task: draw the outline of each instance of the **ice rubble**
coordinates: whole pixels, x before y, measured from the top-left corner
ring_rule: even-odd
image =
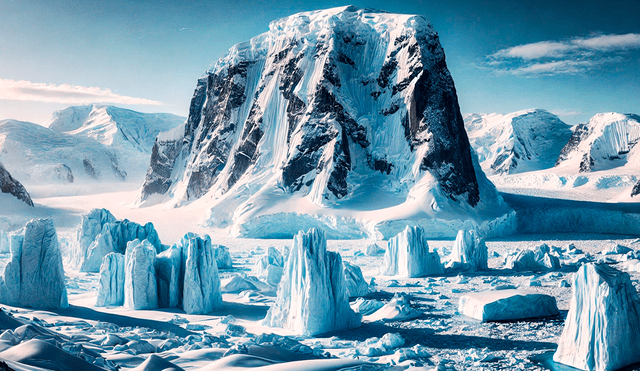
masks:
[[[10,305],[39,308],[63,308],[68,306],[64,272],[57,234],[51,218],[45,219],[35,219],[28,222],[24,228],[9,235],[10,241],[11,259],[4,268],[0,289],[0,296],[1,302]]]
[[[555,362],[562,363],[581,370],[616,370],[640,361],[640,299],[627,273],[619,271],[607,265],[590,263],[580,267],[573,280],[573,292],[564,328],[553,358]]]
[[[227,247],[220,245],[213,245],[213,249],[215,258],[217,263],[217,269],[229,269],[233,268],[232,258]]]
[[[509,255],[505,260],[505,268],[515,270],[513,271],[542,270],[547,270],[558,269],[561,267],[559,258],[552,254],[549,246],[544,243],[534,248],[534,250],[527,249],[519,251],[513,255]]]
[[[264,321],[265,326],[285,328],[304,335],[313,335],[352,328],[360,325],[361,315],[357,314],[350,308],[348,300],[341,256],[337,253],[326,250],[326,240],[323,232],[312,228],[307,232],[300,231],[293,239],[293,244],[284,268],[284,273],[278,288],[276,301],[269,310]]]
[[[281,253],[274,247],[269,246],[265,253],[255,264],[255,271],[258,278],[272,285],[277,286],[281,279],[283,273],[284,261],[285,260]]]
[[[479,238],[476,231],[472,230],[460,230],[456,238],[449,260],[446,264],[447,268],[467,270],[475,271],[488,269],[488,250],[483,239]]]
[[[365,280],[361,270],[359,266],[343,261],[344,268],[345,280],[347,288],[347,293],[349,297],[357,297],[367,295],[369,292],[369,286]]]
[[[559,314],[555,298],[551,296],[521,289],[507,289],[505,290],[496,290],[465,294],[460,298],[458,311],[462,314],[483,321],[501,321],[554,316]]]
[[[120,306],[124,304],[125,270],[125,259],[124,255],[117,253],[109,253],[102,259],[102,263],[100,269],[100,275],[96,306],[100,307],[109,306]]]
[[[143,226],[128,220],[117,220],[107,209],[93,209],[87,214],[82,216],[82,221],[77,230],[76,237],[72,247],[72,256],[71,265],[79,267],[82,272],[98,272],[103,257],[111,252],[125,253],[127,243],[136,239],[146,240],[152,244],[157,253],[162,252],[162,246],[156,231],[152,223],[148,223]]]
[[[409,299],[404,295],[396,293],[390,301],[380,308],[371,314],[363,317],[363,321],[369,322],[380,321],[404,321],[414,319],[420,317],[422,314],[411,307]]]
[[[192,233],[187,233],[176,245],[181,249],[184,265],[183,302],[182,300],[183,310],[189,314],[203,314],[208,313],[222,304],[222,296],[217,264],[210,238],[206,237],[202,238]]]
[[[127,244],[125,259],[125,275],[124,298],[124,306],[129,309],[153,309],[158,308],[158,304],[157,287],[155,271],[155,247],[147,240],[141,240],[135,239]]]
[[[391,276],[397,276],[410,278],[441,274],[444,273],[443,267],[440,261],[437,251],[430,252],[424,231],[421,227],[415,226],[407,226],[404,231],[389,240],[381,269],[381,274]]]

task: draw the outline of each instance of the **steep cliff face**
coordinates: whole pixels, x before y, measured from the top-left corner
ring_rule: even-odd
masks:
[[[34,206],[33,202],[30,196],[24,186],[18,181],[12,177],[0,161],[0,191],[3,193],[9,193],[30,206]]]
[[[199,80],[191,103],[189,116],[182,135],[170,135],[171,140],[157,138],[154,154],[141,195],[142,203],[154,194],[167,194],[178,204],[208,196],[213,198],[210,222],[216,225],[236,224],[268,213],[305,213],[300,204],[283,206],[292,199],[303,198],[310,208],[348,208],[353,201],[370,209],[380,209],[385,200],[363,198],[388,194],[387,203],[398,205],[421,183],[451,203],[473,208],[480,203],[482,191],[478,181],[452,78],[446,66],[444,52],[432,27],[420,16],[389,14],[349,6],[294,15],[271,23],[269,31],[234,47]]]

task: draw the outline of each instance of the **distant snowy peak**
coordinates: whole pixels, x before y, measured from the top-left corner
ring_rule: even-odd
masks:
[[[119,148],[131,148],[144,153],[150,153],[156,136],[161,132],[174,128],[185,121],[184,117],[163,113],[143,113],[112,106],[96,105],[87,105],[83,106],[73,106],[53,113],[51,117],[44,125],[54,131],[79,136],[89,137],[103,144]]]
[[[0,191],[3,193],[9,193],[30,206],[34,206],[31,198],[24,186],[18,181],[12,177],[0,161]]]
[[[580,124],[573,128],[573,134],[569,141],[563,149],[557,161],[557,166],[566,167],[579,172],[589,172],[629,166],[640,169],[640,148],[636,145],[640,137],[640,116],[632,114],[611,113],[601,113],[594,116],[586,123]]]
[[[489,174],[513,174],[550,168],[554,166],[560,152],[571,136],[570,127],[553,114],[541,109],[529,109],[504,115],[495,113],[491,114],[469,114],[464,116],[465,125],[471,145],[477,153],[483,170]]]

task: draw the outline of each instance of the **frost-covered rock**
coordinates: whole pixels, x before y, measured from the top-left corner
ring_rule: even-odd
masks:
[[[182,303],[184,272],[184,265],[182,249],[179,245],[175,245],[155,256],[155,269],[157,281],[158,299],[158,304],[160,308],[171,307],[169,308],[179,307]]]
[[[411,307],[409,299],[406,296],[396,293],[392,299],[387,303],[376,311],[369,315],[363,317],[363,320],[368,322],[381,321],[389,322],[396,321],[404,321],[414,319],[420,317],[422,314]]]
[[[124,304],[125,270],[125,259],[124,255],[117,253],[108,253],[102,260],[100,271],[99,289],[98,290],[96,306],[100,307],[109,306],[120,306]]]
[[[366,281],[359,266],[343,261],[344,268],[345,280],[347,288],[347,292],[349,297],[355,297],[367,295],[369,292],[369,286]]]
[[[128,242],[135,240],[146,240],[153,246],[157,254],[163,250],[157,233],[152,223],[148,223],[143,226],[128,220],[116,220],[107,209],[94,209],[87,215],[83,217],[82,223],[78,227],[72,262],[79,263],[80,271],[85,272],[98,272],[103,257],[109,253],[113,252],[125,254]]]
[[[207,235],[203,238],[192,233],[187,233],[177,244],[182,252],[182,258],[185,264],[184,271],[183,300],[182,299],[183,310],[189,314],[205,314],[211,312],[222,304],[222,298],[220,280],[218,274],[217,262],[214,253],[210,240]]]
[[[582,370],[616,370],[640,361],[640,298],[631,281],[628,274],[617,270],[607,265],[590,263],[580,267],[573,280],[573,292],[564,328],[558,344],[558,348],[552,359],[557,362]]]
[[[430,252],[424,231],[421,227],[415,226],[413,227],[407,226],[404,231],[389,240],[385,254],[381,270],[381,274],[392,276],[397,276],[410,278],[441,274],[445,273],[437,251]]]
[[[11,258],[4,269],[0,290],[0,296],[1,302],[10,305],[38,308],[63,308],[68,306],[64,272],[57,234],[51,218],[45,219],[35,219],[28,222],[24,228],[9,235],[10,242]]]
[[[370,256],[376,256],[384,254],[385,250],[379,246],[375,243],[368,244],[365,250],[365,255]]]
[[[282,278],[284,263],[284,258],[280,252],[274,247],[270,246],[262,257],[255,263],[255,270],[257,277],[272,285],[277,286]]]
[[[551,254],[550,247],[544,243],[531,250],[527,249],[518,251],[515,255],[511,255],[506,258],[505,268],[515,270],[513,271],[542,270],[551,270],[560,269],[560,261],[558,257]]]
[[[28,205],[33,207],[34,205],[32,200],[30,196],[24,186],[18,181],[12,177],[0,161],[0,192],[4,193],[8,193],[14,196]]]
[[[304,335],[313,335],[352,328],[360,325],[361,315],[357,314],[350,308],[348,298],[341,256],[337,253],[326,250],[326,241],[324,233],[315,229],[311,229],[307,232],[300,231],[295,237],[285,265],[283,276],[278,288],[276,301],[269,310],[263,324],[267,326],[285,328]]]
[[[124,300],[124,306],[129,309],[153,309],[158,308],[157,285],[155,271],[155,260],[156,252],[154,246],[148,241],[135,239],[127,244],[125,259],[125,277]]]
[[[460,298],[458,311],[462,314],[483,321],[502,321],[554,316],[559,314],[555,297],[530,291],[518,289],[507,289],[505,290],[496,290],[465,294]]]
[[[488,250],[483,239],[479,238],[476,231],[470,230],[460,230],[455,240],[453,248],[447,264],[447,268],[459,269],[475,271],[488,269]]]
[[[214,254],[217,264],[217,269],[229,269],[233,268],[233,264],[231,256],[229,250],[226,246],[218,245],[213,245]]]

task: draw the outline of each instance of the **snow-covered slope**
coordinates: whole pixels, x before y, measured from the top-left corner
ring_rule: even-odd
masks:
[[[637,168],[640,164],[640,147],[635,147],[640,137],[640,116],[631,114],[623,114],[611,112],[594,115],[587,123],[577,125],[573,130],[573,134],[570,140],[563,149],[557,161],[558,168],[568,168],[578,172],[588,172],[623,167],[629,165]]]
[[[24,202],[30,206],[34,206],[30,196],[24,186],[18,181],[12,177],[0,161],[0,189],[1,193],[5,193],[10,194],[14,196],[18,199]]]
[[[560,152],[571,136],[570,127],[553,114],[541,109],[529,109],[504,115],[495,113],[491,114],[468,114],[464,116],[465,125],[471,145],[478,155],[481,166],[487,174],[512,174],[549,168],[554,166]]]
[[[91,138],[105,145],[111,146],[119,150],[132,149],[149,154],[151,150],[156,137],[159,133],[177,127],[185,121],[184,117],[163,113],[143,113],[113,106],[95,105],[86,105],[84,106],[73,106],[54,112],[44,126],[56,132]]]
[[[348,6],[298,14],[272,22],[269,31],[235,46],[198,81],[184,129],[158,137],[140,199],[143,204],[169,199],[177,205],[199,199],[212,207],[207,223],[213,226],[233,226],[233,233],[245,236],[292,236],[300,229],[319,227],[326,229],[329,236],[395,235],[408,224],[425,223],[428,235],[455,235],[462,224],[485,224],[485,229],[497,230],[503,228],[487,224],[509,212],[480,169],[475,167],[458,104],[455,88],[436,33],[422,16],[391,14]]]

